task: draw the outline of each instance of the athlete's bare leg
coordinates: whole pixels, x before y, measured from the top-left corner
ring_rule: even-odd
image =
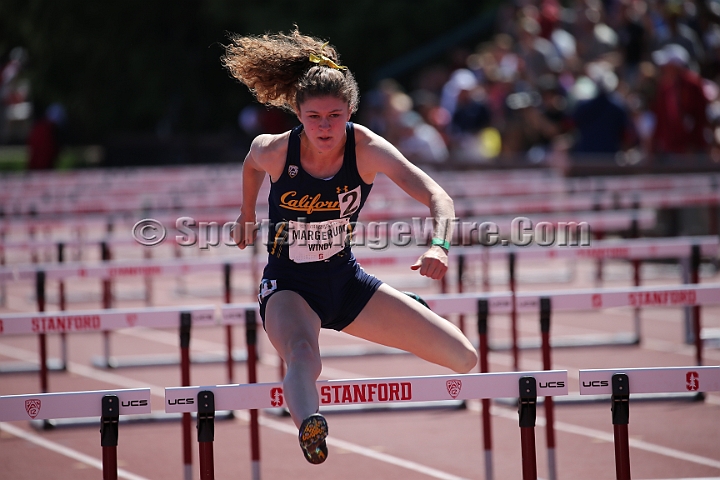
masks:
[[[355,320],[343,330],[343,332],[380,344],[405,350],[433,363],[447,367],[459,373],[468,373],[475,365],[478,358],[477,353],[471,343],[457,327],[406,295],[383,283]]]
[[[322,370],[318,341],[321,322],[317,315],[300,295],[291,291],[281,291],[272,295],[267,303],[265,315],[265,328],[271,342],[287,365],[287,371],[283,383],[283,390],[286,403],[295,424],[299,428],[303,420],[312,414],[317,412],[319,407],[319,399],[316,387],[316,382]]]

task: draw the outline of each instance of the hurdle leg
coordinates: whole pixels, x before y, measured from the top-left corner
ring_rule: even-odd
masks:
[[[641,343],[641,307],[634,307],[634,327],[636,339],[636,345]],[[641,264],[640,260],[634,259],[632,262],[634,286],[638,288],[641,284]]]
[[[483,446],[484,448],[485,480],[493,480],[492,438],[490,405],[490,399],[485,398],[481,400],[482,406]],[[487,336],[488,304],[487,299],[480,299],[478,302],[478,324],[480,364],[480,373],[489,373],[488,354],[489,350]]]
[[[5,230],[0,231],[0,267],[4,267],[6,263],[4,244],[5,240]],[[7,294],[5,281],[0,281],[0,307],[6,307],[6,302]]]
[[[536,405],[537,399],[537,389],[535,377],[522,377],[519,381],[519,423],[521,434],[522,464],[522,480],[537,480],[537,471],[535,441]]]
[[[614,374],[612,377],[612,417],[614,433],[615,463],[616,461],[616,476],[617,480],[630,480],[629,444],[628,435],[629,413],[629,382],[626,374]]]
[[[228,384],[234,383],[234,367],[233,350],[232,327],[231,325],[226,325],[225,330],[227,355],[226,364]],[[223,265],[224,285],[224,300],[226,304],[230,304],[232,300],[231,271],[231,265],[227,263]]]
[[[692,307],[692,316],[694,339],[696,354],[696,363],[699,367],[703,365],[703,347],[702,330],[699,304]],[[691,283],[696,284],[700,283],[699,271],[700,267],[700,249],[699,245],[693,245],[691,251]]]
[[[67,337],[66,332],[61,332],[60,335],[61,351],[62,369],[66,371],[67,370],[68,360]],[[64,280],[59,280],[58,288],[59,308],[62,312],[66,310],[65,286]],[[57,245],[57,259],[58,263],[64,263],[64,244],[60,241]]]
[[[197,424],[199,451],[200,480],[214,480],[214,463],[213,452],[214,430],[215,405],[213,391],[201,391],[198,395],[197,399],[198,403]]]
[[[519,362],[519,353],[518,342],[517,321],[516,294],[515,264],[516,264],[514,252],[510,252],[508,256],[509,280],[509,285],[512,298],[511,301],[511,335],[513,363],[513,367],[515,371],[520,371]]]
[[[191,321],[191,315],[188,311],[180,314],[180,333],[181,367],[181,376],[182,386],[190,386],[190,365],[189,352]],[[184,480],[192,480],[192,459],[191,436],[191,418],[190,413],[185,412],[182,416],[183,459],[184,469]]]
[[[255,310],[247,310],[245,315],[246,321],[247,366],[248,370],[248,383],[252,384],[257,383],[256,363],[257,359],[256,353],[257,333]],[[260,449],[259,434],[258,409],[250,409],[250,425],[251,447],[251,464],[252,480],[260,480]]]
[[[145,302],[146,306],[152,306],[153,302],[153,278],[149,275],[144,276],[145,292]],[[152,249],[148,248],[145,248],[144,253],[144,258],[148,260],[152,258]]]
[[[45,332],[38,335],[39,347],[39,368],[41,392],[46,394],[49,390],[47,359],[47,341]],[[38,312],[44,312],[46,304],[45,293],[45,272],[40,270],[36,274],[36,283],[35,287]]]
[[[110,279],[104,279],[102,282],[102,309],[108,309],[112,308],[112,285]],[[103,338],[103,351],[105,360],[106,368],[112,368],[112,364],[110,348],[110,330],[106,330],[102,332]],[[106,242],[101,242],[101,255],[102,261],[107,261],[111,260],[109,247]]]
[[[103,480],[118,480],[118,475],[117,456],[118,434],[119,412],[119,398],[115,395],[105,395],[102,400],[101,433]]]
[[[557,476],[556,465],[556,457],[554,423],[554,402],[552,397],[548,396],[544,398],[544,407],[546,418],[546,437],[548,461],[548,476],[549,480],[556,480]],[[551,307],[550,298],[544,297],[540,299],[540,313],[541,335],[543,366],[543,370],[551,370],[550,321]]]
[[[465,267],[465,256],[461,254],[458,258],[457,275],[457,289],[458,293],[463,293],[464,287],[463,283],[463,279]],[[458,328],[460,328],[461,332],[465,333],[465,317],[463,313],[458,316]]]
[[[48,381],[47,354],[47,342],[45,333],[40,333],[38,337],[39,339],[40,370],[40,374],[41,392],[46,394],[49,390]]]
[[[488,247],[484,246],[482,247],[481,268],[481,274],[482,278],[483,292],[490,292],[490,283],[489,272],[490,266],[489,264],[490,260],[490,256]]]
[[[602,258],[597,258],[595,264],[596,262],[595,277],[595,286],[598,287],[602,285],[603,281],[603,276],[604,262]],[[604,237],[604,232],[600,231],[595,232],[595,240],[602,240]]]

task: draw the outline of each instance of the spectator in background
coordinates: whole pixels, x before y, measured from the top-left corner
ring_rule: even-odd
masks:
[[[618,84],[618,78],[608,65],[599,62],[588,66],[588,72],[596,87],[596,92],[593,98],[581,100],[576,105],[573,116],[577,134],[577,139],[572,151],[580,155],[595,154],[614,154],[636,143],[637,136],[627,108],[618,95],[613,93]]]
[[[470,70],[466,68],[462,68],[454,70],[447,82],[443,85],[440,102],[441,107],[447,111],[451,117],[454,116],[459,96],[463,90],[472,90],[477,86],[478,80],[475,74]]]
[[[540,36],[541,29],[539,24],[533,17],[525,16],[520,19],[519,40],[516,47],[518,56],[522,59],[522,66],[521,71],[525,80],[530,81],[547,73],[558,73],[562,70],[564,65],[563,60],[556,46],[550,41]]]
[[[447,131],[451,120],[450,114],[445,109],[440,106],[439,96],[433,92],[426,89],[419,89],[412,92],[411,97],[415,109],[421,116],[424,122],[432,126],[442,138],[446,150],[450,141]]]
[[[688,68],[689,55],[686,49],[677,44],[668,44],[660,50],[653,52],[652,57],[660,70],[654,97],[651,101],[650,108],[655,117],[655,128],[653,134],[653,150],[655,154],[683,154],[707,152],[708,145],[705,136],[707,121],[706,111],[708,103],[703,91],[702,79]]]
[[[59,132],[59,126],[64,120],[64,111],[58,104],[52,104],[45,112],[37,115],[31,129],[27,140],[28,152],[28,170],[46,170],[54,168],[60,151]]]
[[[648,31],[644,17],[648,6],[643,2],[630,2],[627,4],[622,4],[623,13],[622,18],[622,23],[619,29],[619,36],[621,51],[623,55],[623,63],[621,72],[630,86],[635,87],[639,74],[639,70],[648,41]]]
[[[658,28],[655,48],[661,48],[671,44],[681,45],[689,55],[685,66],[695,71],[699,71],[699,65],[704,62],[705,53],[700,39],[696,33],[683,19],[683,3],[675,0],[670,0],[661,10],[663,23],[662,27]]]
[[[415,164],[440,164],[448,161],[449,153],[441,134],[432,126],[425,122],[420,114],[414,111],[407,111],[400,117],[400,127],[398,131],[399,138],[396,145],[400,152]]]

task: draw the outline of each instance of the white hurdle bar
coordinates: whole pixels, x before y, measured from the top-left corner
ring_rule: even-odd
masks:
[[[579,371],[580,395],[610,394],[611,398],[614,439],[616,476],[617,480],[630,480],[630,465],[628,432],[630,395],[641,393],[652,393],[656,394],[686,392],[701,394],[701,392],[720,391],[720,366],[690,366],[686,367],[642,368],[583,370]]]
[[[514,305],[518,312],[540,312],[540,298],[550,298],[552,303],[552,311],[589,311],[617,307],[649,307],[672,306],[683,307],[688,306],[699,307],[703,305],[720,305],[720,284],[701,284],[699,285],[683,285],[590,289],[584,289],[561,292],[556,291],[519,293],[514,296]],[[442,316],[453,314],[475,314],[477,310],[477,300],[487,299],[490,314],[500,314],[511,313],[513,306],[513,296],[509,291],[486,294],[472,293],[436,295],[423,296],[425,300],[433,311]],[[696,360],[701,364],[701,342],[696,342],[697,351]]]
[[[39,367],[41,391],[48,392],[48,377],[47,360],[43,342],[46,334],[52,333],[95,332],[108,332],[114,330],[136,327],[161,328],[179,328],[181,339],[181,358],[187,353],[189,363],[189,353],[183,351],[182,340],[185,334],[189,338],[191,326],[216,326],[215,306],[189,306],[187,307],[165,307],[145,308],[40,312],[16,314],[0,314],[0,337],[20,335],[36,334],[42,339],[39,354]],[[183,316],[187,317],[185,332],[183,329]]]
[[[150,389],[146,388],[133,389],[71,392],[45,393],[0,396],[0,421],[47,420],[66,418],[74,418],[93,417],[102,415],[101,400],[105,395],[113,395],[118,397],[120,403],[118,415],[127,415],[146,414],[151,412],[151,400]]]
[[[521,377],[532,376],[538,381],[537,396],[559,396],[568,394],[567,371],[563,370],[550,371],[460,374],[452,375],[420,376],[342,380],[322,380],[317,382],[321,412],[323,407],[359,404],[380,404],[390,402],[420,402],[441,401],[450,399],[513,398],[518,396],[518,382]],[[169,387],[165,389],[165,412],[170,413],[197,412],[197,404],[186,399],[196,399],[200,391],[212,391],[215,397],[216,410],[270,409],[282,407],[284,403],[282,382],[265,383],[180,387]]]
[[[61,281],[75,278],[100,279],[103,283],[103,306],[108,309],[113,305],[105,284],[120,278],[149,278],[165,275],[181,275],[205,272],[216,272],[223,275],[225,292],[218,292],[228,303],[232,295],[232,285],[231,278],[233,269],[253,269],[255,263],[252,258],[238,257],[224,257],[210,260],[206,259],[179,259],[149,261],[145,260],[127,261],[112,261],[92,264],[76,263],[57,264],[40,267],[33,265],[0,268],[0,282],[10,280],[18,281],[35,279],[36,283],[36,294],[40,311],[44,310],[45,298],[45,283],[47,279]],[[111,358],[109,335],[105,333],[103,358],[93,358],[93,364],[98,367],[113,368],[177,364],[177,360],[163,356],[136,358]],[[231,358],[223,359],[214,356],[194,357],[193,361],[198,363],[223,362],[227,364],[229,381],[233,380],[231,361],[233,359],[242,360],[240,351],[236,354],[232,350],[231,331],[225,333]]]
[[[136,389],[89,391],[0,396],[0,421],[43,420],[66,418],[99,417],[102,457],[103,480],[117,480],[118,476],[117,456],[119,416],[147,414],[151,413],[151,394],[149,388]],[[46,427],[51,424],[45,423]]]
[[[535,440],[534,433],[536,396],[568,395],[567,370],[552,371],[468,374],[337,380],[323,380],[316,383],[320,402],[320,408],[343,405],[425,402],[458,400],[521,397],[520,422],[523,449],[523,479],[536,478]],[[189,414],[201,410],[204,398],[212,398],[216,410],[252,410],[281,408],[284,404],[283,388],[281,382],[269,383],[259,383],[187,387],[173,387],[165,389],[165,412]],[[253,480],[260,480],[260,455],[253,452],[251,470]],[[251,448],[259,453],[259,438],[256,434],[251,439]],[[212,464],[212,458],[200,461]],[[203,411],[207,416],[212,412]]]

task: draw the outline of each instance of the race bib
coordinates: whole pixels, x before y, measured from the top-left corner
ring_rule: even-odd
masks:
[[[328,221],[307,223],[292,221],[288,221],[289,233],[289,258],[297,263],[306,263],[326,260],[343,250],[345,246],[349,223],[349,218],[342,218]]]

